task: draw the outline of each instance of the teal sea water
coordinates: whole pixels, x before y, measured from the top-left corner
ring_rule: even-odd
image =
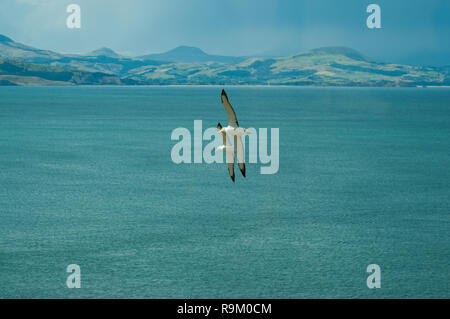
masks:
[[[171,131],[178,126],[193,130],[194,120],[203,120],[203,128],[216,126],[218,121],[226,123],[226,114],[220,103],[220,87],[0,87],[0,298],[426,298],[449,298],[450,235],[450,88],[331,88],[231,87],[226,89],[242,127],[280,128],[280,169],[276,175],[260,175],[261,164],[247,164],[247,179],[242,178],[238,170],[235,185],[231,182],[224,164],[174,164],[171,160]],[[77,263],[81,268],[81,289],[66,288],[66,266]],[[381,289],[368,289],[366,267],[374,263],[381,267]]]

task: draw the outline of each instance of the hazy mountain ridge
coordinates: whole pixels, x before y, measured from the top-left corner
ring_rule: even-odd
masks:
[[[216,55],[210,55],[198,48],[189,46],[180,46],[164,53],[154,54],[149,54],[139,57],[140,59],[147,60],[153,60],[171,62],[194,63],[201,63],[212,62],[233,64],[234,63],[238,63],[246,59],[243,57],[224,56]]]
[[[34,64],[18,60],[1,59],[0,62],[0,85],[79,85],[102,84],[118,85],[121,84],[128,84],[132,83],[131,81],[125,82],[116,76],[99,72],[87,72],[76,70],[72,70],[64,68]]]
[[[111,49],[106,47],[102,47],[102,48],[97,49],[86,54],[86,56],[92,56],[96,57],[99,56],[103,56],[113,58],[122,58],[122,56]]]
[[[440,68],[430,68],[393,64],[377,63],[349,48],[337,47],[315,49],[288,57],[272,58],[250,58],[242,62],[232,65],[208,63],[174,63],[151,67],[147,66],[131,70],[124,75],[124,77],[154,84],[255,84],[278,85],[303,85],[360,86],[404,86],[427,85],[449,85],[448,72]]]
[[[47,50],[41,50],[15,42],[9,38],[0,34],[0,85],[23,85],[30,82],[37,83],[42,79],[42,85],[63,83],[68,84],[162,84],[197,84],[201,85],[216,84],[220,85],[231,84],[296,85],[329,86],[406,86],[429,85],[450,85],[449,67],[423,67],[377,62],[350,48],[344,47],[324,47],[298,53],[288,57],[253,57],[247,58],[210,55],[195,47],[181,46],[164,53],[146,55],[138,57],[126,57],[104,47],[83,55],[73,54],[62,54]],[[25,77],[35,80],[26,81]]]

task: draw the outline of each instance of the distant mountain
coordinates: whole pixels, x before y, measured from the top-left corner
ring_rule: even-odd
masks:
[[[98,72],[111,74],[119,76],[124,73],[132,69],[145,65],[149,65],[152,61],[147,61],[144,63],[141,59],[123,57],[112,50],[108,48],[101,48],[91,52],[86,55],[70,54],[62,54],[51,51],[34,48],[14,41],[6,36],[0,35],[0,58],[5,58],[23,61],[33,63],[61,67],[89,72]],[[159,65],[162,63],[154,60],[153,65]]]
[[[5,36],[0,34],[0,43],[2,42],[6,43],[10,42],[14,42],[13,40]]]
[[[153,85],[192,84],[206,85],[213,84],[223,85],[228,84],[300,85],[323,86],[399,86],[450,85],[450,67],[426,67],[377,62],[350,48],[344,47],[324,47],[303,52],[286,57],[254,57],[248,58],[210,55],[195,47],[182,46],[161,54],[152,54],[139,57],[124,57],[108,48],[101,48],[84,55],[62,54],[51,51],[38,49],[15,42],[6,36],[0,35],[0,85],[63,84],[147,84]]]
[[[118,77],[113,75],[96,72],[88,72],[73,70],[57,67],[34,64],[18,60],[0,59],[0,85],[82,85],[93,84],[100,85],[104,84],[113,85],[135,83],[131,81],[123,81]]]
[[[138,57],[144,60],[151,60],[173,62],[196,63],[216,62],[221,63],[238,63],[246,59],[242,57],[210,55],[198,48],[189,46],[180,46],[176,48],[171,50],[164,53],[156,54],[150,54]]]
[[[292,57],[306,56],[329,55],[337,55],[344,56],[351,59],[359,61],[370,61],[370,59],[362,55],[362,54],[355,50],[347,47],[343,47],[336,46],[332,47],[323,47],[299,53]]]
[[[110,48],[103,47],[88,53],[86,56],[97,56],[95,57],[101,56],[113,58],[122,58],[122,56],[118,54]]]
[[[5,36],[0,34],[0,58],[15,58],[31,62],[47,62],[59,59],[63,56],[62,55],[51,51],[38,49],[15,42],[11,39]]]
[[[145,66],[127,72],[124,77],[152,84],[216,84],[220,85],[229,84],[303,85],[318,86],[405,86],[428,85],[449,85],[450,81],[448,71],[442,68],[420,67],[395,64],[388,64],[376,62],[364,56],[355,50],[344,47],[326,47],[298,53],[288,57],[270,58],[250,58],[236,64],[216,64],[194,63],[180,65],[175,63],[149,67]]]

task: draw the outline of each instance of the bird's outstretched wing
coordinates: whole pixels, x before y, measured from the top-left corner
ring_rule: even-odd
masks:
[[[231,152],[228,150],[225,151],[226,156],[226,160],[229,173],[231,178],[233,182],[235,182],[234,165],[234,152]],[[226,133],[224,132],[221,133],[221,134],[223,138],[223,145],[225,145],[228,149],[232,148],[231,142],[230,141]]]
[[[234,152],[232,152],[226,151],[226,159],[229,173],[231,178],[234,183],[235,181],[234,164]],[[232,147],[231,145],[230,143],[230,147]],[[224,134],[226,134],[225,132]]]
[[[234,139],[234,141],[235,151],[237,155],[237,160],[239,168],[241,172],[244,177],[246,176],[245,165],[245,153],[242,141],[241,136],[236,136],[235,134]]]
[[[222,103],[227,113],[228,117],[228,125],[234,127],[239,127],[235,112],[230,103],[229,102],[226,92],[223,90],[222,89],[221,97]]]
[[[229,163],[227,164],[228,166],[228,170],[231,178],[234,183],[235,181],[234,166],[234,162],[233,163]]]

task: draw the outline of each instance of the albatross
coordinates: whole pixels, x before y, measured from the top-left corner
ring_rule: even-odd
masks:
[[[243,176],[246,177],[243,143],[242,144],[241,136],[251,134],[247,129],[239,127],[239,126],[235,112],[233,108],[229,102],[228,97],[225,91],[226,90],[222,90],[221,96],[221,100],[224,107],[227,113],[228,117],[228,126],[224,127],[219,122],[217,126],[218,133],[222,135],[223,141],[223,145],[219,146],[216,150],[225,152],[227,161],[228,170],[231,178],[233,182],[235,182],[234,165],[234,153],[236,153],[239,168]],[[234,149],[228,137],[228,134],[234,138]]]

